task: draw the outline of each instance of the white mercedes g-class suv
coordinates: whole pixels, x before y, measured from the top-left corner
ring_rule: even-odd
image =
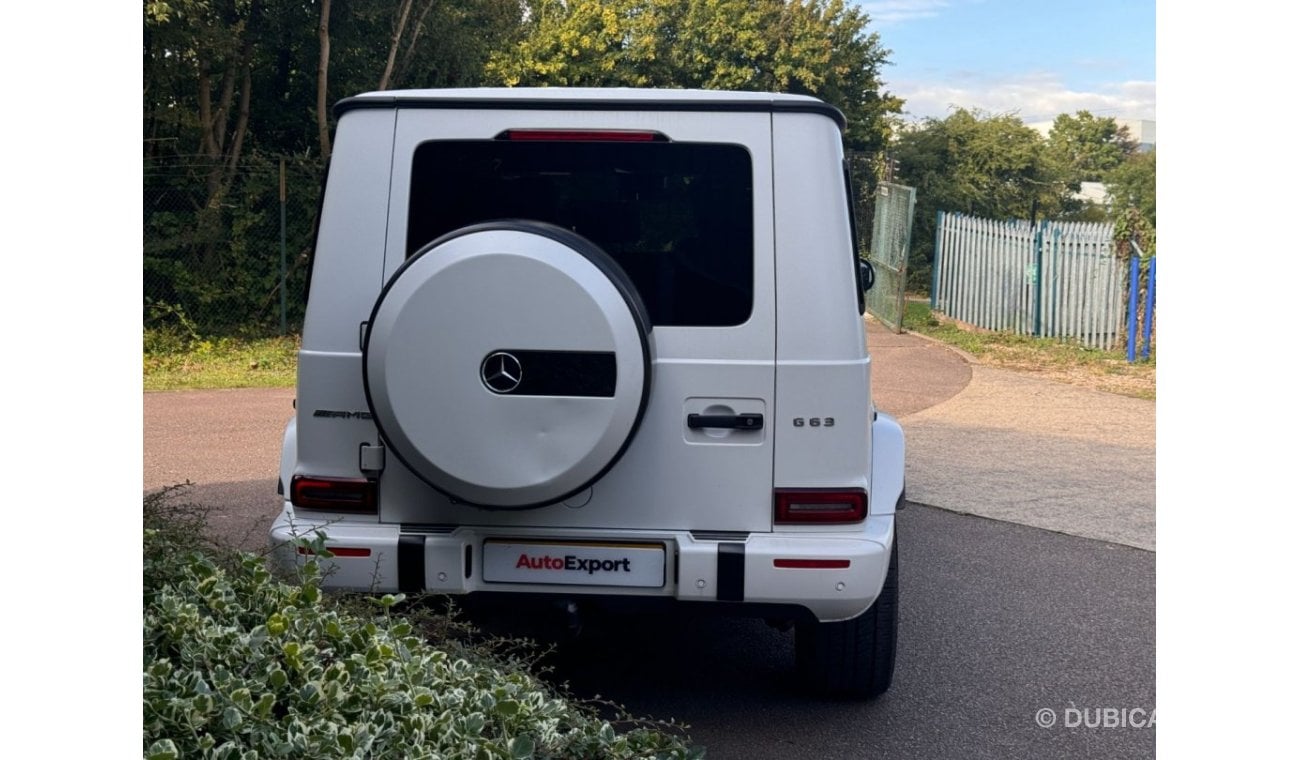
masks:
[[[534,596],[565,602],[697,605],[795,623],[797,666],[819,691],[870,697],[886,691],[892,678],[897,626],[896,511],[904,493],[904,439],[898,423],[873,408],[841,112],[816,98],[770,93],[554,88],[390,91],[343,99],[319,219],[298,370],[296,414],[286,429],[279,477],[286,501],[270,535],[284,561],[301,561],[313,550],[297,539],[324,533],[332,587],[377,592]]]

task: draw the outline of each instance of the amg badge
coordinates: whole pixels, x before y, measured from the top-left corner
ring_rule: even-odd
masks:
[[[370,412],[364,411],[346,411],[326,410],[318,409],[313,412],[313,417],[322,418],[351,419],[370,420],[374,417]]]

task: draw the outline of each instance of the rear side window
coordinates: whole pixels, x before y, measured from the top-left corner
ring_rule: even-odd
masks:
[[[531,219],[563,226],[592,240],[621,265],[638,290],[655,326],[735,326],[749,320],[753,298],[752,166],[748,152],[738,145],[659,142],[624,143],[510,140],[428,141],[417,148],[414,158],[406,248],[408,257],[432,240],[469,224],[502,219]]]

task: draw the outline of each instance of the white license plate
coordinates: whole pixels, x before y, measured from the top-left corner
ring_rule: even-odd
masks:
[[[483,550],[484,565],[483,576],[487,582],[580,585],[661,588],[665,581],[665,548],[660,544],[567,543],[504,541],[493,540],[485,542]]]

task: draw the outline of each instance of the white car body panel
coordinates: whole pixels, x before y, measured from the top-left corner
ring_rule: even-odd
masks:
[[[327,545],[361,552],[329,560],[328,586],[369,591],[423,590],[434,593],[510,592],[612,596],[803,607],[820,621],[847,620],[865,611],[880,593],[894,539],[894,510],[903,493],[903,437],[896,420],[875,413],[870,398],[870,360],[859,315],[839,127],[823,113],[731,109],[762,100],[793,106],[819,102],[802,96],[625,90],[481,90],[372,93],[354,99],[377,106],[347,111],[339,121],[317,246],[298,374],[297,418],[286,428],[280,476],[287,493],[294,476],[378,479],[378,514],[353,515],[296,508],[287,500],[270,536],[286,563],[306,561],[297,540],[323,531]],[[507,129],[646,130],[662,133],[672,141],[742,145],[752,167],[754,260],[752,313],[741,326],[713,327],[656,325],[650,333],[651,391],[639,428],[619,460],[590,487],[558,503],[527,510],[487,509],[456,503],[388,455],[381,474],[361,471],[359,451],[385,444],[371,415],[362,379],[363,330],[382,289],[405,262],[414,150],[428,140],[489,140]],[[658,588],[486,582],[481,574],[484,542],[488,540],[663,544],[666,559],[665,582]],[[786,525],[773,522],[775,489],[859,489],[868,493],[869,516],[858,524]],[[688,414],[762,414],[761,430],[689,429]],[[618,110],[511,108],[509,102],[562,100],[622,102]],[[847,560],[847,567],[777,568],[777,560]],[[429,99],[455,99],[458,107],[414,108]],[[493,100],[492,108],[473,108],[482,98]],[[727,566],[727,553],[743,558]]]

